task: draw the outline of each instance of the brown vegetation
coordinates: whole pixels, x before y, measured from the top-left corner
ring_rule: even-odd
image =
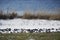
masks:
[[[0,11],[0,19],[12,19],[17,17],[17,13],[11,12],[13,13],[7,14],[3,14],[3,11]]]
[[[0,19],[12,19],[17,18],[30,19],[42,19],[55,20],[60,20],[60,14],[52,15],[53,14],[49,15],[45,15],[40,13],[41,14],[37,14],[35,15],[29,12],[24,12],[26,13],[22,16],[18,16],[17,13],[13,12],[9,14],[4,14],[3,11],[0,11]]]
[[[58,15],[44,15],[40,14],[34,15],[27,13],[29,14],[25,13],[22,18],[29,19],[43,19],[54,20],[60,20],[60,14]]]

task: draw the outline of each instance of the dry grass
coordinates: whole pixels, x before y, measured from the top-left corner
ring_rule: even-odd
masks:
[[[38,40],[60,40],[60,33],[19,33],[15,34],[0,34],[0,40],[27,40],[31,39]]]
[[[60,20],[60,14],[59,14],[54,15],[56,14],[52,15],[54,14],[49,15],[40,13],[35,15],[29,12],[25,12],[23,16],[18,16],[18,14],[14,12],[13,12],[9,14],[4,14],[2,10],[0,13],[0,19],[12,19],[17,18],[30,19],[42,19],[55,20]]]

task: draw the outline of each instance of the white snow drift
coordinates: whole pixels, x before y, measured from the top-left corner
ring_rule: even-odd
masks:
[[[42,28],[60,28],[60,21],[53,20],[49,20],[37,19],[28,20],[26,19],[13,19],[11,20],[0,20],[0,29],[10,28],[13,29],[17,28],[18,29],[22,29],[20,28],[27,29],[32,29],[37,28],[35,29]]]

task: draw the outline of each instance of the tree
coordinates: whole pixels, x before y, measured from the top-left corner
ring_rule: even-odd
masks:
[[[1,9],[0,11],[0,19],[2,19],[3,15],[3,11]]]
[[[13,14],[10,14],[9,18],[12,19],[16,17],[17,17],[17,13],[13,12],[11,13]]]

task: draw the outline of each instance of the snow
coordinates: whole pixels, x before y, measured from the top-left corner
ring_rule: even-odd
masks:
[[[18,29],[22,29],[20,28],[27,29],[32,29],[36,28],[36,29],[40,28],[44,29],[42,28],[60,28],[60,21],[54,20],[49,20],[37,19],[28,20],[26,19],[19,19],[15,18],[17,19],[5,20],[0,20],[0,29],[10,28],[13,29],[17,28]]]

